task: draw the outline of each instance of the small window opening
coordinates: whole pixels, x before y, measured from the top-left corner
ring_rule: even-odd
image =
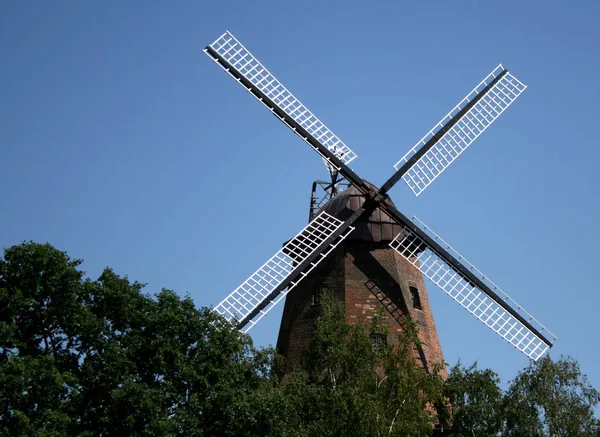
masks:
[[[422,307],[418,290],[416,287],[410,286],[409,288],[413,304],[413,308],[420,309],[422,309]]]
[[[320,303],[321,297],[323,293],[327,293],[329,291],[329,287],[325,284],[321,284],[316,286],[313,289],[312,300],[311,302],[312,306],[318,306]]]
[[[379,351],[387,344],[387,337],[385,334],[377,333],[371,333],[370,337],[372,344],[373,349]]]

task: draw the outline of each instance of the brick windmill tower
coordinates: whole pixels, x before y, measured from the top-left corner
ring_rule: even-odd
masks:
[[[345,303],[348,322],[369,324],[372,318],[383,313],[387,323],[386,332],[375,332],[371,334],[373,342],[389,342],[402,329],[405,317],[409,316],[419,326],[419,336],[423,346],[414,352],[416,357],[425,369],[434,363],[444,363],[439,340],[421,271],[388,245],[404,228],[395,222],[382,208],[376,208],[369,217],[364,215],[354,223],[354,229],[335,250],[296,287],[286,298],[277,345],[278,351],[285,357],[286,373],[301,363],[302,353],[311,341],[316,316],[318,312],[320,296],[325,292],[332,292]],[[311,206],[311,217],[323,211],[340,220],[345,220],[354,214],[366,200],[363,194],[353,186],[338,194],[334,184],[327,184],[324,198],[330,200],[317,212],[314,197]],[[392,200],[386,199],[386,203],[390,204]]]
[[[361,321],[369,318],[381,307],[385,308],[391,333],[397,329],[398,318],[409,313],[418,322],[425,345],[419,357],[425,365],[443,359],[423,280],[427,278],[485,325],[531,359],[537,360],[551,347],[556,337],[435,233],[416,218],[409,219],[394,206],[387,194],[398,181],[403,180],[416,196],[421,193],[511,105],[526,87],[500,64],[395,164],[392,176],[379,188],[364,180],[348,166],[357,156],[289,91],[230,33],[226,32],[203,51],[321,156],[332,177],[326,205],[317,213],[314,207],[308,225],[289,241],[244,282],[213,309],[246,332],[287,296],[278,344],[291,363],[297,362],[303,345],[310,339],[311,308],[324,288],[330,288],[345,301],[349,320]],[[351,187],[338,194],[337,186],[342,178]]]

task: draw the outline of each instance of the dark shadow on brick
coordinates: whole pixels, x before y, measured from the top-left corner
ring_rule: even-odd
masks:
[[[351,252],[354,258],[354,265],[366,276],[371,279],[365,283],[365,285],[394,319],[402,326],[404,326],[404,318],[410,318],[410,312],[400,285],[395,280],[390,274],[377,260],[369,251],[359,250]],[[417,347],[417,352],[424,369],[429,373],[429,369],[426,357],[420,343]]]

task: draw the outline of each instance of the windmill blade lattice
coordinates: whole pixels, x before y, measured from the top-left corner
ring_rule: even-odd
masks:
[[[354,222],[371,214],[377,207],[386,212],[405,229],[389,245],[398,252],[460,304],[495,332],[529,357],[536,360],[552,345],[557,338],[427,227],[420,228],[385,200],[387,192],[402,178],[417,197],[428,186],[501,115],[527,87],[500,65],[494,70],[429,132],[395,165],[396,171],[379,189],[368,184],[347,166],[357,156],[294,96],[230,33],[226,32],[203,51],[210,57],[293,131],[319,153],[331,174],[339,172],[364,195],[365,200],[362,206],[343,222],[325,213],[320,214],[305,228],[214,309],[229,320],[247,331],[267,313],[319,263],[333,251],[352,231]]]
[[[335,156],[346,165],[358,156],[332,132],[251,54],[228,30],[220,37],[206,48],[205,52],[210,56],[237,81],[244,86],[287,125],[320,154],[322,153],[310,143],[307,138],[285,119],[274,111],[275,107],[282,111]],[[327,157],[323,156],[328,167],[334,164]],[[247,81],[249,86],[243,83]]]
[[[452,252],[453,256],[464,265],[466,270],[475,273],[490,291],[486,292],[479,288],[464,273],[447,262],[436,249],[407,229],[399,234],[389,245],[416,267],[429,279],[484,324],[534,361],[541,357],[557,338],[522,307],[470,263],[440,237],[414,216],[414,220],[436,242],[446,250]],[[510,313],[507,306],[513,309]],[[526,321],[528,326],[520,320]]]
[[[403,174],[402,178],[417,197],[505,111],[527,87],[512,75],[500,64],[460,102],[432,129],[393,166],[398,170],[414,156],[424,146],[443,130],[444,126],[460,113],[470,102],[477,98],[478,100],[440,139]],[[485,90],[496,78],[496,82],[490,89]]]
[[[301,280],[335,249],[348,234],[354,230],[352,226],[342,228],[343,222],[332,216],[323,212],[316,217],[281,249],[219,304],[213,310],[241,328],[247,327],[244,332],[248,331],[288,294]],[[341,235],[335,235],[341,231]],[[333,236],[335,240],[330,241]]]

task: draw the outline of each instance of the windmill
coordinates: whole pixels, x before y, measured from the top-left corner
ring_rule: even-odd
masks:
[[[321,156],[332,177],[329,187],[323,183],[332,204],[340,195],[336,196],[341,175],[350,186],[351,195],[361,201],[342,217],[331,215],[325,207],[317,215],[315,207],[311,209],[310,222],[244,282],[213,309],[246,332],[262,319],[268,312],[293,290],[298,288],[355,230],[358,225],[377,212],[385,217],[386,229],[395,231],[386,244],[414,270],[425,276],[481,322],[532,360],[537,360],[551,347],[556,337],[522,307],[415,216],[411,220],[396,208],[386,194],[398,181],[403,180],[417,197],[506,110],[527,87],[500,65],[489,74],[411,149],[394,166],[395,172],[379,189],[356,174],[348,165],[358,156],[334,134],[258,61],[230,32],[226,32],[203,51]]]

